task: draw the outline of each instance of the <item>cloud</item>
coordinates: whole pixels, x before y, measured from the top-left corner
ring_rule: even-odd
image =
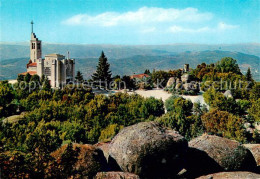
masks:
[[[154,27],[147,27],[149,28],[145,28],[140,31],[143,33],[151,33],[156,31],[156,28]]]
[[[234,29],[240,27],[237,25],[231,25],[221,22],[219,22],[217,26],[218,27],[214,27],[216,28],[206,26],[198,28],[186,28],[181,26],[177,26],[175,25],[168,28],[168,32],[175,33],[182,33],[180,32],[189,33],[197,33],[214,32],[219,32],[227,30]]]
[[[194,23],[203,22],[211,20],[214,14],[207,12],[199,12],[198,9],[194,8],[176,9],[172,8],[164,9],[166,8],[148,7],[143,7],[135,11],[130,11],[122,13],[112,12],[106,12],[93,16],[86,14],[79,14],[71,17],[61,22],[64,24],[69,25],[101,26],[106,27],[125,25],[129,26],[130,25],[140,25],[167,23],[179,23],[183,22]]]
[[[216,27],[220,30],[234,29],[238,27],[238,25],[232,25],[226,24],[223,22],[219,22],[218,27]]]
[[[205,27],[194,29],[190,28],[186,28],[179,26],[174,26],[176,25],[172,26],[168,29],[169,32],[176,33],[183,32],[192,33],[203,32],[207,32],[211,30],[209,27]]]

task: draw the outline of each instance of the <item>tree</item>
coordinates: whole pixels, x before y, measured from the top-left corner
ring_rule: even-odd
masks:
[[[152,77],[151,78],[153,83],[154,83],[159,87],[165,88],[163,87],[165,87],[167,83],[169,78],[169,74],[167,72],[160,70],[158,71],[156,71],[152,73]]]
[[[36,74],[32,76],[30,80],[31,81],[38,82],[36,83],[40,82],[40,77]]]
[[[245,76],[246,76],[246,80],[249,81],[253,81],[253,80],[250,68],[248,68],[247,72]]]
[[[151,74],[149,69],[146,69],[144,73],[145,74],[151,75],[149,74]]]
[[[31,163],[34,165],[35,169],[35,173],[33,177],[31,178],[45,178],[44,176],[48,175],[45,171],[48,167],[52,158],[50,155],[50,153],[57,149],[61,144],[61,140],[58,134],[57,135],[58,131],[56,130],[48,129],[48,126],[44,123],[43,119],[38,125],[35,130],[26,137],[25,143],[27,147],[27,152],[29,152],[33,157]]]
[[[99,61],[96,72],[92,75],[92,77],[93,81],[98,83],[98,82],[102,81],[101,82],[105,83],[104,87],[108,87],[109,83],[110,85],[111,79],[111,74],[112,76],[110,69],[109,71],[110,65],[108,62],[107,58],[104,53],[103,50],[99,59]]]
[[[29,73],[25,73],[27,74],[24,76],[24,81],[28,83],[30,82],[31,76]]]
[[[227,111],[233,114],[237,114],[236,115],[240,114],[244,114],[246,112],[242,110],[234,98],[226,97],[220,92],[217,91],[212,87],[206,91],[203,95],[205,102],[209,105],[211,109],[213,108],[217,108],[222,111]]]
[[[258,100],[260,97],[260,82],[256,82],[252,88],[249,93],[250,97],[249,96],[250,100]]]
[[[100,142],[105,142],[113,140],[111,139],[124,127],[121,125],[115,124],[112,124],[108,125],[105,129],[104,128],[101,132],[99,139]]]
[[[181,115],[189,116],[191,114],[193,105],[191,101],[189,100],[187,100],[181,97],[175,96],[174,95],[170,97],[170,98],[166,100],[165,105],[167,112],[173,111]]]
[[[132,79],[128,76],[124,76],[123,75],[122,80],[126,86],[127,89],[135,89],[136,87],[134,80]]]
[[[42,85],[42,89],[48,91],[52,90],[51,89],[50,81],[49,81],[47,77],[44,76],[43,82]]]
[[[222,61],[217,62],[216,67],[218,72],[226,73],[227,72],[232,72],[237,74],[241,74],[239,67],[236,60],[230,57],[225,57],[220,60]]]
[[[78,160],[78,157],[80,152],[80,148],[78,147],[77,146],[74,150],[72,143],[69,143],[67,146],[66,150],[62,154],[59,160],[61,162],[59,163],[61,170],[60,175],[61,173],[61,178],[70,178],[75,172],[75,168],[74,166]]]
[[[11,87],[8,83],[7,81],[2,81],[4,82],[0,82],[0,106],[4,107],[11,102],[14,97],[12,88]]]
[[[78,82],[82,83],[84,80],[82,73],[79,71],[78,70],[75,78],[77,81]]]
[[[17,80],[19,82],[24,81],[24,76],[22,75],[18,75]]]
[[[248,111],[249,115],[249,118],[254,122],[260,122],[260,98],[257,100],[253,101],[251,106]]]
[[[203,124],[207,132],[211,133],[225,137],[237,140],[242,142],[245,141],[245,137],[243,127],[243,120],[240,118],[236,116],[225,111],[221,111],[217,109],[214,109],[209,112],[205,114],[201,117]]]

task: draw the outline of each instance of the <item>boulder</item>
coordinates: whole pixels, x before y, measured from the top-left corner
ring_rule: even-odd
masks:
[[[187,175],[194,177],[197,177],[203,175],[224,171],[241,170],[255,170],[256,164],[252,155],[250,152],[236,141],[212,135],[205,134],[201,136],[194,139],[189,142],[189,147],[187,157],[187,166],[186,164]]]
[[[94,146],[100,149],[100,151],[101,149],[103,153],[105,158],[106,158],[107,162],[108,161],[109,155],[108,151],[109,153],[109,148],[110,142],[101,142],[94,145]]]
[[[182,89],[182,83],[177,83],[175,87],[176,90]]]
[[[93,178],[96,179],[140,179],[139,176],[136,175],[131,173],[125,172],[100,172]]]
[[[234,172],[223,172],[211,174],[205,176],[201,176],[196,179],[255,179],[260,178],[260,175],[255,173],[249,172],[238,171]]]
[[[166,129],[159,124],[155,122],[143,122],[127,127],[121,130],[114,138],[111,142],[109,152],[109,164],[114,161],[118,166],[119,168],[125,172],[128,172],[136,174],[142,178],[167,178],[175,176],[183,167],[184,163],[184,156],[186,153],[188,146],[187,140],[175,131]]]
[[[190,75],[188,74],[183,74],[181,77],[181,81],[184,83],[188,83],[190,78]]]
[[[244,144],[245,147],[250,150],[250,151],[254,157],[258,168],[260,173],[260,144]]]
[[[175,79],[176,78],[173,77],[169,78],[169,79],[166,86],[167,87],[169,88],[170,87],[175,83]]]
[[[83,177],[93,178],[96,174],[96,173],[101,171],[105,171],[107,167],[105,158],[102,151],[99,149],[91,145],[85,144],[73,144],[73,146],[74,150],[77,146],[80,150],[78,157],[78,160],[73,167],[76,170],[77,174]],[[64,145],[50,155],[54,157],[54,158],[59,159],[67,148],[67,144],[65,145]]]
[[[228,90],[224,92],[224,96],[228,98],[233,98],[233,96],[230,90]]]

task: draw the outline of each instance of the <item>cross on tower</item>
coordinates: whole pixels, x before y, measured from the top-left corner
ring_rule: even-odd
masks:
[[[33,34],[33,26],[34,22],[32,20],[31,22],[31,31]]]

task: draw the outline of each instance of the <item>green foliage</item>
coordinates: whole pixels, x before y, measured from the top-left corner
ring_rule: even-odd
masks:
[[[111,139],[124,127],[121,125],[115,124],[111,124],[106,127],[106,128],[102,130],[99,138],[99,142],[105,142],[113,140]]]
[[[234,98],[229,97],[225,97],[223,94],[223,93],[216,91],[213,87],[209,89],[203,94],[203,95],[205,102],[209,105],[211,109],[214,108],[216,108],[222,111],[226,111],[236,115],[241,115],[246,113],[246,108],[240,108],[245,106],[239,105]]]
[[[189,140],[190,139],[197,136],[203,132],[203,128],[202,123],[200,119],[200,116],[192,115],[191,116],[193,106],[192,102],[181,97],[175,96],[171,96],[170,98],[166,100],[165,104],[166,110],[167,108],[167,113],[161,117],[156,119],[157,121],[165,126],[178,131]],[[199,113],[203,114],[203,112],[200,104],[196,105],[196,109]]]
[[[76,81],[82,83],[84,80],[82,73],[79,71],[77,71],[76,78],[75,76]]]
[[[157,120],[165,126],[174,129],[178,131],[189,140],[190,139],[199,135],[206,131],[234,139],[244,142],[245,138],[244,132],[242,126],[244,122],[241,118],[251,122],[259,122],[259,90],[259,83],[253,83],[252,89],[248,90],[240,90],[234,89],[235,98],[227,98],[218,90],[211,88],[203,94],[206,102],[214,112],[211,111],[207,113],[207,109],[196,102],[193,107],[191,101],[177,96],[173,96],[166,101],[165,106],[168,112],[164,114],[165,111],[163,101],[152,98],[144,98],[137,94],[130,95],[126,93],[118,93],[106,96],[94,94],[91,89],[83,89],[81,84],[78,88],[71,88],[68,86],[61,90],[51,90],[49,80],[44,76],[40,78],[35,75],[31,77],[27,75],[26,79],[21,79],[14,85],[14,89],[6,82],[0,82],[0,113],[7,116],[12,115],[17,112],[18,106],[20,112],[27,111],[21,120],[16,120],[11,123],[7,120],[0,120],[0,168],[6,167],[8,172],[3,171],[3,177],[8,178],[67,178],[75,174],[72,167],[76,161],[77,155],[77,150],[72,148],[70,143],[64,153],[59,159],[55,160],[50,154],[64,143],[74,142],[79,143],[95,143],[99,141],[109,141],[124,127],[144,121]],[[246,78],[243,75],[233,72],[218,72],[214,65],[201,64],[200,66],[190,72],[194,79],[202,80],[230,79],[231,82]],[[164,80],[165,85],[170,76],[180,77],[181,71],[177,70],[175,71],[165,72],[161,71],[153,72],[152,79],[148,78],[148,86],[153,87],[152,83],[158,80]],[[105,54],[102,52],[96,75],[97,79],[110,79],[111,75]],[[118,75],[115,79],[116,88],[119,88],[119,83],[124,81],[128,89],[135,89],[136,87],[133,80],[128,76],[123,76],[121,79]],[[255,142],[259,141],[259,134],[255,133],[250,136],[250,142]],[[39,81],[42,86],[38,86],[35,91],[29,91],[32,84]],[[241,100],[234,100],[241,96]],[[141,80],[139,84],[146,82]]]
[[[24,81],[24,76],[22,75],[18,75],[17,80],[19,82]]]
[[[69,143],[59,159],[58,159],[57,163],[58,163],[56,167],[57,169],[58,167],[59,171],[55,173],[53,173],[55,178],[69,178],[77,173],[74,166],[78,160],[78,157],[80,152],[80,148],[76,147],[74,150],[73,147],[72,143]]]
[[[0,82],[0,106],[4,107],[10,103],[13,99],[14,98],[14,94],[12,93],[14,93],[11,86],[7,81],[2,81],[4,82]]]
[[[238,146],[235,150],[227,154],[228,155],[224,157],[221,162],[224,167],[225,165],[225,168],[223,168],[227,171],[234,170],[239,170],[243,167],[244,163],[240,161],[245,161],[245,157],[248,157],[247,153],[247,149],[246,148],[242,146]]]
[[[248,68],[247,73],[245,75],[247,81],[253,81],[253,80],[250,68]]]
[[[29,73],[25,73],[27,74],[24,76],[24,81],[28,83],[30,82],[31,76]]]
[[[157,85],[161,85],[158,87],[165,87],[169,78],[169,74],[167,72],[160,70],[158,71],[154,71],[152,74],[151,78],[153,83]]]
[[[111,79],[111,71],[109,70],[110,66],[110,64],[108,62],[107,58],[104,53],[103,50],[99,59],[99,61],[96,72],[92,75],[92,77],[93,81],[100,82],[98,81],[105,82],[108,84],[110,83]]]
[[[49,81],[47,77],[44,77],[42,84],[42,89],[46,91],[50,91],[51,89],[50,81]]]
[[[221,59],[221,61],[216,64],[216,68],[218,72],[223,72],[221,73],[228,72],[232,72],[238,74],[240,74],[241,73],[238,65],[236,60],[230,57],[225,57]]]
[[[150,75],[151,74],[149,69],[146,69],[144,72],[144,74],[146,74]]]
[[[260,97],[260,82],[256,82],[253,86],[249,93],[250,97],[249,96],[250,100],[258,100]]]
[[[249,115],[249,119],[250,119],[254,122],[260,122],[260,98],[257,100],[252,101],[251,107],[250,107],[248,111]]]
[[[136,88],[134,80],[132,79],[128,76],[124,76],[123,75],[122,80],[125,84],[127,89],[135,89]]]
[[[221,136],[237,140],[238,141],[242,142],[246,140],[243,128],[243,120],[240,118],[236,116],[225,111],[221,111],[216,109],[214,109],[209,112],[205,114],[201,117],[203,124],[205,127],[206,131],[217,135],[221,135]]]
[[[30,80],[31,81],[37,82],[40,83],[40,77],[36,74],[32,76]]]
[[[175,96],[174,95],[170,97],[170,98],[166,100],[165,105],[167,112],[169,112],[173,111],[179,114],[188,116],[191,115],[193,105],[191,101],[189,100],[187,100],[181,97]]]

